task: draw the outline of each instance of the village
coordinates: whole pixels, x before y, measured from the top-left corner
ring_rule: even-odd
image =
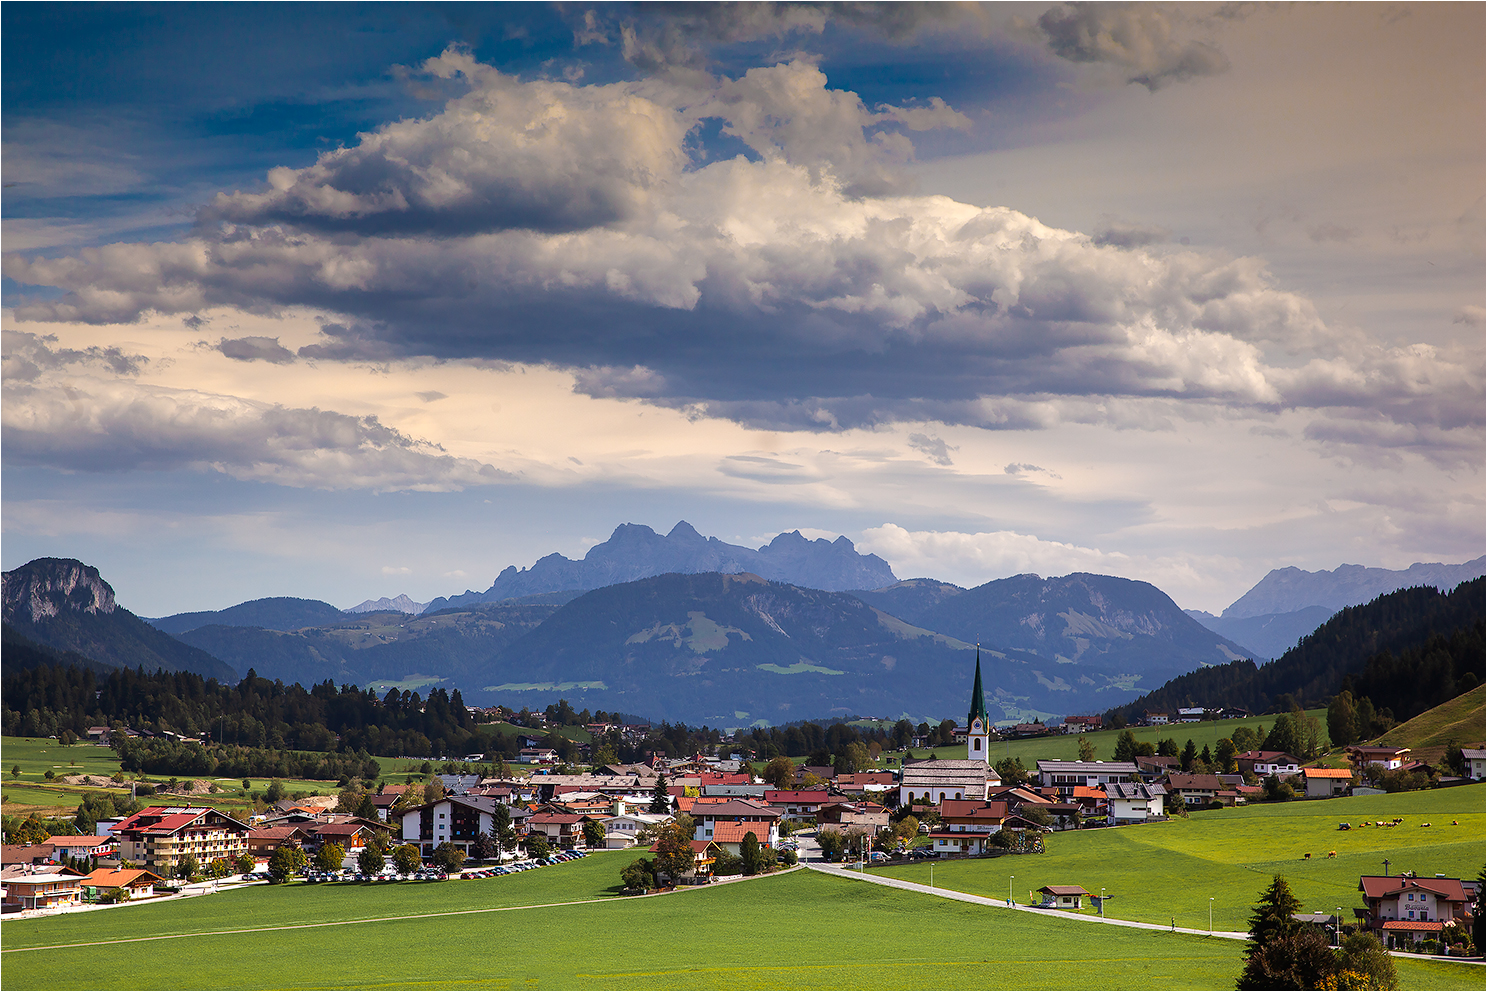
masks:
[[[1138,753],[1131,761],[1039,760],[1021,781],[1004,783],[990,757],[999,732],[988,721],[978,664],[967,722],[953,733],[966,758],[908,761],[901,767],[848,773],[778,758],[758,769],[728,753],[670,758],[658,751],[636,764],[609,763],[574,773],[534,737],[520,755],[524,771],[506,776],[436,773],[425,782],[367,784],[332,798],[283,798],[242,820],[212,806],[175,803],[145,807],[126,817],[99,820],[92,836],[59,835],[3,848],[5,913],[26,917],[165,900],[273,882],[420,883],[512,875],[607,851],[632,850],[638,858],[623,863],[621,894],[638,895],[804,865],[854,864],[860,868],[1040,855],[1050,837],[1066,831],[1119,830],[1164,822],[1192,811],[1235,807],[1293,797],[1306,801],[1385,794],[1369,784],[1414,766],[1408,748],[1351,746],[1346,769],[1314,766],[1286,752],[1253,749],[1227,756],[1235,772],[1184,772],[1183,756]],[[1479,897],[1478,880],[1389,872],[1385,874],[1361,875],[1353,914],[1303,915],[1339,936],[1343,931],[1371,933],[1390,949],[1442,952],[1464,953],[1461,932]],[[1073,880],[1051,877],[1028,889],[1028,907],[1105,914],[1108,895]],[[1463,784],[1484,780],[1484,750],[1463,749]],[[1195,709],[1148,716],[1151,728],[1215,718]],[[1340,821],[1338,830],[1392,830],[1402,822]],[[1070,717],[1063,733],[1078,734],[1099,729],[1099,718]],[[1014,904],[1011,877],[1040,873],[1037,859],[1009,874],[1008,905]],[[1049,733],[1042,725],[1004,729],[1002,735]],[[1307,851],[1299,859],[1333,859],[1335,851]]]

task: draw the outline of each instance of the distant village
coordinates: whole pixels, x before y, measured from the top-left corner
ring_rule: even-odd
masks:
[[[966,859],[1038,854],[1052,832],[1146,824],[1200,809],[1282,798],[1317,799],[1370,791],[1380,776],[1412,768],[1410,748],[1349,747],[1349,768],[1313,768],[1297,755],[1256,748],[1226,757],[1234,772],[1185,772],[1183,756],[1139,753],[1129,761],[1045,760],[1006,783],[990,758],[994,740],[1100,730],[1097,716],[1070,716],[1059,727],[1032,723],[996,730],[988,720],[978,666],[967,723],[952,730],[958,757],[905,762],[901,768],[850,772],[778,758],[757,767],[720,744],[716,754],[669,758],[659,750],[636,763],[604,763],[576,773],[548,746],[542,715],[521,713],[531,730],[512,773],[430,772],[421,781],[351,784],[335,798],[278,797],[243,820],[208,805],[151,805],[125,817],[101,819],[91,836],[58,835],[3,845],[4,911],[28,915],[167,898],[208,888],[291,878],[403,881],[497,875],[534,869],[601,850],[636,849],[639,859],[627,867],[626,893],[662,886],[706,884],[722,876],[795,864],[798,859],[886,864],[909,859]],[[1396,948],[1435,939],[1470,910],[1477,886],[1472,880],[1363,876],[1353,924]],[[1053,880],[1034,896],[1037,906],[1078,910],[1102,896]],[[1195,709],[1147,715],[1151,728],[1248,715]],[[587,727],[597,740],[614,732],[632,741],[644,740],[651,727],[600,722]],[[1484,750],[1465,749],[1463,782],[1484,780]],[[110,730],[100,727],[89,734],[106,742]]]

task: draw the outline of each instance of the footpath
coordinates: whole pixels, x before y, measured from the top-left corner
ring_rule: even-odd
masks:
[[[1005,900],[980,896],[926,885],[827,864],[813,862],[806,864],[808,868],[825,874],[978,905],[1076,921],[1090,925],[1104,925],[1243,941],[1250,939],[1248,932],[1212,931],[1125,920],[1022,905]],[[1482,967],[1486,964],[1483,958],[1466,959],[1404,952],[1390,952],[1394,957],[1416,959]]]

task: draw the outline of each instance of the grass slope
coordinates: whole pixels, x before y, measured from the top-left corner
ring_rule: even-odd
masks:
[[[1174,917],[1179,927],[1207,928],[1210,896],[1215,930],[1241,932],[1258,895],[1274,874],[1284,874],[1306,911],[1332,912],[1341,906],[1347,920],[1359,904],[1358,877],[1383,872],[1386,857],[1392,874],[1404,871],[1474,879],[1483,864],[1485,787],[1479,785],[1434,791],[1261,805],[1195,813],[1188,818],[1150,825],[1056,833],[1046,838],[1046,855],[947,861],[934,867],[935,886],[1006,900],[1012,874],[1014,899],[1027,903],[1029,892],[1045,885],[1080,885],[1097,894],[1102,886],[1110,896],[1106,916],[1167,925]],[[883,874],[928,883],[932,867],[923,864],[876,870]],[[1359,822],[1391,819],[1398,816],[1406,820],[1397,828],[1357,828]],[[1337,830],[1344,820],[1357,826],[1348,832]]]
[[[1433,749],[1441,752],[1451,741],[1463,746],[1484,741],[1485,713],[1485,685],[1479,686],[1405,722],[1383,735],[1373,743],[1398,747],[1409,747],[1414,750]]]
[[[1239,942],[1154,932],[1104,929],[959,903],[801,870],[780,876],[647,899],[608,899],[617,871],[634,853],[618,852],[503,879],[423,885],[259,887],[186,901],[9,924],[1,936],[7,987],[56,990],[86,988],[100,975],[118,989],[318,988],[773,989],[919,989],[1010,988],[1213,989],[1231,987],[1241,965]],[[1481,969],[1401,960],[1401,988],[1481,988]],[[813,953],[739,939],[738,934],[806,937]],[[257,933],[207,934],[275,927],[288,928]],[[587,899],[603,902],[563,906],[550,904]],[[363,922],[327,927],[313,925],[353,920]],[[162,953],[176,964],[162,970]]]

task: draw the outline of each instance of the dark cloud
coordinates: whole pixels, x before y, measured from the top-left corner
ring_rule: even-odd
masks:
[[[1135,248],[1164,243],[1171,239],[1171,232],[1159,226],[1139,224],[1104,218],[1096,228],[1091,240],[1097,245],[1124,248]]]
[[[447,398],[447,394],[437,391],[421,391],[414,394],[427,404],[441,399]]]
[[[951,466],[953,462],[949,455],[950,451],[956,450],[958,446],[950,446],[941,438],[920,433],[910,433],[907,439],[911,447],[926,455],[932,462],[944,466]]]
[[[255,361],[260,360],[278,364],[294,362],[295,354],[280,344],[277,337],[255,336],[249,336],[235,339],[222,338],[215,348],[228,358],[243,361]]]
[[[1038,24],[1047,39],[1051,51],[1070,62],[1107,64],[1121,71],[1128,83],[1138,83],[1153,91],[1175,82],[1227,72],[1230,63],[1222,51],[1204,42],[1179,37],[1190,28],[1181,10],[1150,3],[1070,3],[1053,6],[1039,18]]]
[[[329,340],[302,346],[298,351],[299,357],[312,360],[353,361],[369,362],[382,364],[405,355],[406,351],[372,325],[357,323],[349,326],[336,322],[321,322],[320,331]]]

